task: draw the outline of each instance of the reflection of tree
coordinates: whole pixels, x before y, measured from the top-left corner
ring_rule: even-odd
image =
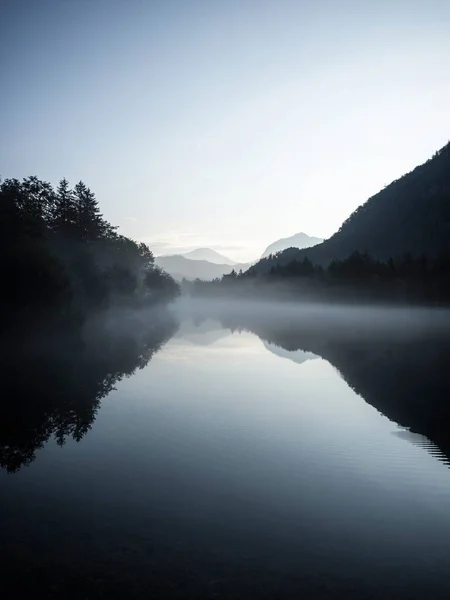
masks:
[[[286,318],[272,319],[248,314],[244,317],[229,314],[221,320],[225,326],[232,329],[244,327],[261,338],[291,352],[299,350],[319,355],[336,367],[349,386],[368,403],[392,420],[416,433],[424,435],[437,445],[446,456],[450,457],[450,351],[450,336],[424,320],[420,326],[403,327],[393,320],[371,324],[370,318],[365,321],[350,317],[326,321],[298,320]]]
[[[12,473],[35,460],[36,452],[52,435],[60,446],[70,437],[78,441],[89,431],[99,409],[101,399],[105,397],[123,377],[129,376],[137,369],[142,369],[176,330],[175,321],[166,313],[162,312],[145,323],[130,318],[92,324],[82,332],[72,332],[63,336],[47,331],[46,336],[22,346],[19,341],[3,347],[0,368],[3,393],[0,426],[0,466]]]

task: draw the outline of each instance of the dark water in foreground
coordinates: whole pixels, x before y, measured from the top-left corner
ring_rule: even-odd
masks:
[[[16,598],[25,593],[52,598],[224,598],[228,599],[341,598],[450,598],[450,471],[448,466],[450,409],[450,338],[440,327],[408,326],[397,332],[391,327],[362,332],[356,324],[335,329],[292,321],[271,322],[234,316],[223,319],[183,320],[178,330],[171,322],[148,333],[140,329],[101,337],[95,343],[45,344],[45,350],[31,350],[18,362],[14,359],[2,363],[3,407],[0,429],[1,598]]]

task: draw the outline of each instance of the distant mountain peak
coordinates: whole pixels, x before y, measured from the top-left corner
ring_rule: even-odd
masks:
[[[314,246],[323,242],[323,239],[310,236],[303,232],[299,232],[291,236],[277,240],[268,246],[262,254],[262,259],[268,256],[292,247],[302,249]]]
[[[210,248],[197,248],[193,250],[182,254],[185,258],[192,260],[205,260],[211,263],[223,265],[233,265],[237,264],[236,262],[214,250]]]
[[[211,280],[216,278],[220,278],[224,275],[230,273],[233,268],[237,270],[247,270],[251,265],[247,263],[229,264],[218,264],[210,261],[193,259],[188,258],[184,255],[172,255],[170,256],[161,256],[155,258],[155,264],[162,268],[178,280],[185,278],[189,280],[194,280],[198,278],[204,280]]]

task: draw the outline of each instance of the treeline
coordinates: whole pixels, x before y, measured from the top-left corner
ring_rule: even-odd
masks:
[[[408,254],[400,258],[383,261],[374,259],[365,253],[355,252],[345,260],[334,260],[326,267],[313,264],[307,257],[302,260],[292,260],[288,264],[272,266],[267,273],[261,274],[252,269],[244,273],[233,272],[211,282],[197,280],[193,282],[183,282],[183,290],[191,295],[208,296],[227,295],[278,298],[313,300],[407,302],[444,305],[450,304],[450,255],[444,254],[434,260],[424,256],[416,258]]]
[[[56,190],[49,183],[32,176],[22,180],[8,179],[0,182],[0,250],[2,269],[2,283],[0,297],[2,324],[15,323],[28,324],[48,317],[66,320],[79,320],[90,311],[117,306],[147,306],[171,300],[180,292],[174,279],[155,265],[152,253],[144,243],[138,243],[118,233],[116,228],[103,217],[94,193],[81,181],[72,189],[66,179],[62,179]]]

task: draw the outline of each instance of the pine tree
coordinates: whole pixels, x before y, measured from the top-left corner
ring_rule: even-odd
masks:
[[[112,234],[114,229],[103,217],[101,213],[94,193],[81,181],[75,187],[75,202],[77,217],[76,223],[79,238],[84,241],[95,241],[106,237]]]
[[[21,185],[22,191],[22,197],[23,201],[21,207],[22,211],[26,214],[29,219],[39,221],[46,226],[51,220],[51,216],[54,210],[55,203],[56,199],[54,191],[50,183],[39,180],[35,175],[24,179]]]
[[[21,208],[23,192],[21,182],[16,179],[6,179],[1,182],[0,189],[0,246],[6,245],[12,241],[17,240],[22,233],[23,228],[22,224],[23,218]]]
[[[57,232],[69,237],[73,236],[75,230],[77,217],[74,192],[70,189],[68,180],[64,178],[59,183],[56,194],[55,208],[53,214],[53,229]]]
[[[154,257],[151,251],[145,243],[142,242],[138,244],[138,250],[139,254],[142,264],[143,269],[146,271],[153,268],[154,264]]]

